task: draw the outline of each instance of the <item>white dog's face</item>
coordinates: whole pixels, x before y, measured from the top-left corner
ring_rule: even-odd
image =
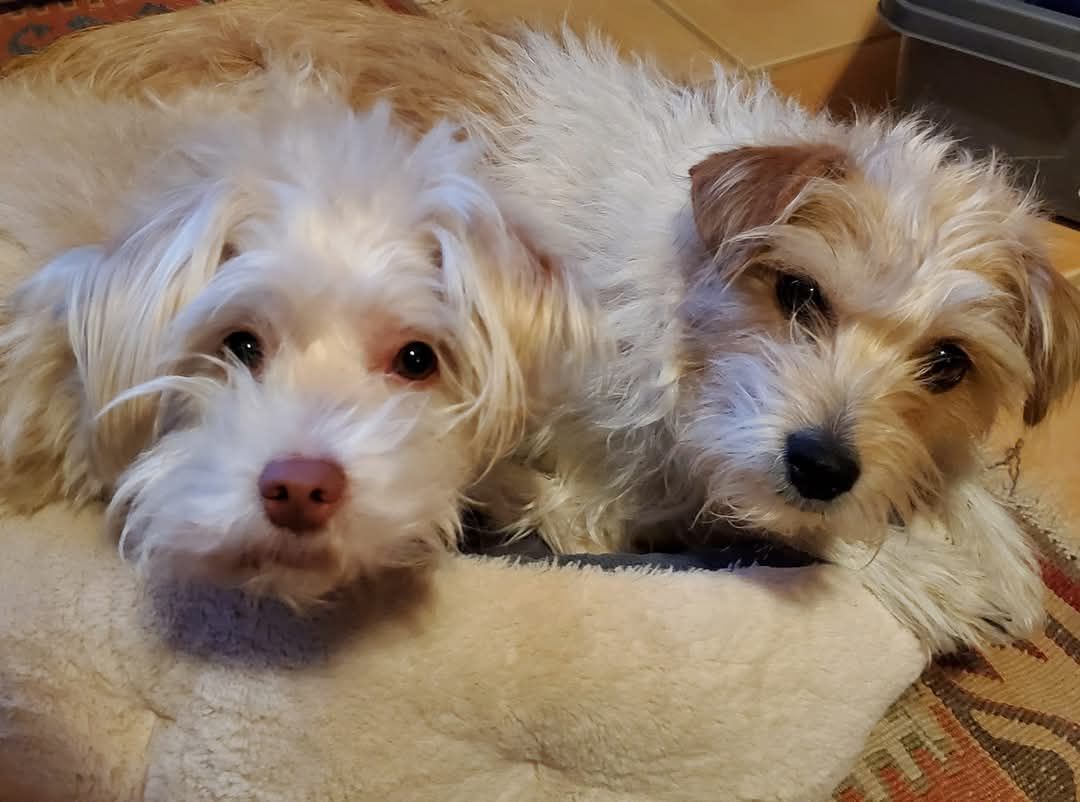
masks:
[[[148,562],[163,561],[168,569],[260,584],[258,589],[299,599],[314,597],[366,570],[421,563],[454,540],[462,496],[480,466],[472,431],[459,419],[476,399],[458,381],[456,365],[469,356],[458,313],[447,305],[441,261],[432,232],[419,221],[393,220],[375,193],[358,208],[310,207],[306,195],[286,199],[284,207],[237,225],[229,232],[232,255],[171,324],[169,337],[177,338],[179,376],[208,378],[165,381],[161,434],[122,477],[113,503],[126,513],[123,547]]]
[[[714,258],[692,275],[685,310],[688,325],[687,374],[679,420],[680,452],[692,475],[706,475],[711,510],[748,524],[786,535],[820,531],[847,538],[875,538],[887,525],[933,507],[950,482],[975,467],[978,447],[1000,411],[1025,405],[1028,423],[1040,421],[1049,403],[1067,390],[1080,370],[1080,295],[1048,266],[1039,246],[1035,217],[997,169],[960,159],[950,162],[943,144],[902,129],[853,132],[851,143],[742,148],[710,157],[693,170],[695,220]]]
[[[144,211],[108,247],[80,249],[55,261],[21,291],[15,309],[62,310],[60,326],[47,327],[70,344],[83,400],[78,422],[56,421],[56,430],[74,428],[66,468],[110,493],[123,551],[149,573],[213,579],[304,603],[362,574],[424,563],[456,540],[460,507],[472,481],[518,437],[529,406],[524,363],[534,370],[545,346],[563,354],[562,325],[575,302],[562,295],[555,266],[535,258],[506,225],[490,195],[467,174],[476,153],[447,127],[436,129],[415,145],[391,125],[386,107],[359,117],[326,100],[284,113],[244,118],[188,140],[141,203]]]

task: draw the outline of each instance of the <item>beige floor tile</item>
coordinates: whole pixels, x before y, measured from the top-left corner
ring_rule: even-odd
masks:
[[[1028,429],[1018,421],[1000,425],[991,440],[991,454],[1003,456],[1010,447],[1021,441],[1019,468],[1025,494],[1034,496],[1039,505],[1060,518],[1060,534],[1075,546],[1080,548],[1080,396],[1074,396],[1054,411],[1038,426]]]
[[[1029,433],[1021,454],[1021,470],[1026,472],[1030,487],[1038,488],[1039,499],[1059,515],[1063,523],[1061,534],[1080,549],[1080,402],[1074,399],[1062,407],[1037,429]]]
[[[1080,230],[1055,223],[1047,223],[1044,227],[1052,258],[1056,267],[1076,282],[1080,283]]]
[[[626,52],[652,56],[664,68],[677,77],[694,77],[706,74],[712,61],[719,60],[731,63],[730,58],[698,33],[685,25],[652,0],[453,0],[452,5],[464,8],[485,19],[520,19],[537,26],[550,28],[558,26],[565,18],[575,30],[582,31],[592,26],[611,36]]]
[[[889,30],[877,17],[875,0],[658,0],[747,67],[765,67],[883,35]]]
[[[1026,429],[1017,421],[1008,421],[999,426],[992,440],[996,452],[1002,452],[1019,439],[1023,440],[1020,458],[1021,475],[1028,491],[1037,494],[1039,502],[1060,515],[1063,524],[1061,535],[1080,548],[1080,392],[1076,392],[1036,428]],[[1055,265],[1068,275],[1071,266],[1074,273],[1080,272],[1080,231],[1056,224],[1047,223],[1046,232]]]
[[[839,48],[777,65],[767,70],[774,84],[782,91],[795,97],[808,107],[816,110],[827,107],[840,116],[849,114],[854,103],[861,109],[884,109],[894,93],[896,71],[899,49],[899,37],[888,36],[871,41]]]

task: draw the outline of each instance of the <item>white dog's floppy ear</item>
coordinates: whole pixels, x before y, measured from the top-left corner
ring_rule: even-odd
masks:
[[[563,398],[562,383],[573,381],[587,363],[595,334],[592,296],[580,286],[575,274],[537,247],[521,226],[508,222],[501,212],[492,210],[490,215],[473,215],[466,225],[465,235],[471,252],[467,270],[456,270],[452,259],[443,264],[454,305],[466,308],[469,319],[463,351],[469,364],[460,366],[468,375],[470,394],[476,399],[473,411],[478,447],[493,461],[511,451],[519,442],[530,414],[542,414],[543,406]]]
[[[65,315],[66,289],[70,276],[95,268],[103,255],[100,248],[89,247],[72,250],[55,259],[43,271],[17,289],[4,305],[0,334],[0,452],[0,486],[6,501],[29,512],[61,496],[71,496],[85,500],[99,494],[102,488],[89,475],[85,439],[78,435],[88,427],[87,411],[76,358],[70,346]]]
[[[213,276],[219,264],[229,220],[228,196],[221,185],[193,185],[154,200],[155,216],[107,246],[81,248],[59,256],[16,290],[6,310],[7,319],[0,334],[0,382],[4,415],[0,428],[4,470],[12,473],[35,474],[42,483],[41,503],[57,493],[84,499],[106,489],[153,433],[157,402],[153,397],[137,398],[100,414],[117,395],[160,375],[168,322]]]
[[[506,275],[511,284],[501,292],[504,316],[534,405],[562,400],[562,382],[577,382],[596,353],[597,302],[580,272],[548,251],[541,243],[541,238],[518,219],[507,224],[515,247],[520,250],[520,257],[515,260],[518,269]]]
[[[1027,425],[1035,425],[1043,420],[1051,406],[1068,393],[1080,377],[1080,291],[1053,267],[1043,253],[1029,259],[1028,294],[1025,312],[1028,324],[1026,335],[1026,353],[1031,366],[1034,382],[1032,391],[1024,406],[1024,420]]]
[[[816,179],[838,180],[844,177],[849,169],[849,156],[838,147],[825,143],[807,143],[798,145],[746,146],[710,155],[690,169],[692,210],[696,227],[701,238],[710,251],[717,252],[732,239],[748,231],[777,222],[792,201],[796,199],[809,182]]]

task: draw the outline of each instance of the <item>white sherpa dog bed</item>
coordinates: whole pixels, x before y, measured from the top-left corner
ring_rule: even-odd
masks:
[[[255,605],[230,594],[205,590],[142,592],[103,534],[99,516],[51,508],[32,519],[0,518],[0,798],[6,802],[194,802],[198,800],[323,801],[486,800],[811,800],[823,798],[842,780],[878,717],[925,666],[925,652],[846,571],[831,567],[674,573],[525,564],[475,557],[447,558],[423,590],[386,589],[302,620],[273,605]]]

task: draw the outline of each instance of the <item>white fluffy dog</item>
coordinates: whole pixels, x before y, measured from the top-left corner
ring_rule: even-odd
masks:
[[[236,81],[290,49],[309,53],[321,71],[345,76],[355,103],[389,93],[404,121],[423,129],[451,107],[488,148],[488,173],[528,215],[532,235],[600,297],[596,331],[611,351],[555,415],[537,421],[528,444],[484,483],[484,501],[496,520],[511,533],[537,527],[557,551],[622,549],[716,524],[765,530],[862,571],[867,586],[935,650],[1029,635],[1042,619],[1041,584],[1034,549],[1003,504],[985,487],[980,447],[996,416],[1024,406],[1026,422],[1036,424],[1080,374],[1080,296],[1047,262],[1030,198],[1015,189],[1001,164],[975,159],[913,120],[862,119],[849,125],[807,112],[770,90],[720,70],[704,87],[680,86],[646,65],[626,62],[609,45],[524,31],[504,36],[467,23],[384,15],[345,0],[320,0],[296,9],[280,0],[234,0],[226,4],[119,27],[55,48],[26,72],[77,77],[105,93]]]
[[[4,87],[0,103],[0,181],[0,255],[7,285],[32,272],[4,301],[0,331],[0,444],[6,497],[28,509],[59,496],[87,500],[109,495],[123,551],[151,574],[213,579],[303,604],[358,576],[389,568],[420,565],[455,542],[468,486],[519,437],[531,399],[524,364],[536,368],[549,352],[564,366],[568,315],[575,306],[554,267],[525,248],[487,190],[471,174],[478,149],[439,124],[417,142],[393,124],[388,105],[358,116],[330,89],[307,88],[299,76],[285,78],[268,96],[217,103],[211,93],[197,93],[169,107],[93,101],[85,92]]]
[[[1036,554],[1017,521],[988,488],[980,448],[998,415],[1023,408],[1027,424],[1037,424],[1080,375],[1080,294],[1047,262],[1032,199],[1014,188],[1004,165],[972,157],[916,121],[873,118],[844,124],[804,111],[766,86],[742,82],[720,70],[709,86],[688,90],[644,66],[626,64],[606,45],[526,34],[506,92],[513,126],[493,139],[493,173],[502,185],[528,195],[543,241],[584,272],[601,297],[605,335],[617,356],[542,434],[493,494],[505,524],[517,530],[535,525],[561,549],[623,549],[696,528],[748,528],[783,536],[824,557],[860,570],[870,588],[936,652],[1031,635],[1043,620],[1042,585]]]

